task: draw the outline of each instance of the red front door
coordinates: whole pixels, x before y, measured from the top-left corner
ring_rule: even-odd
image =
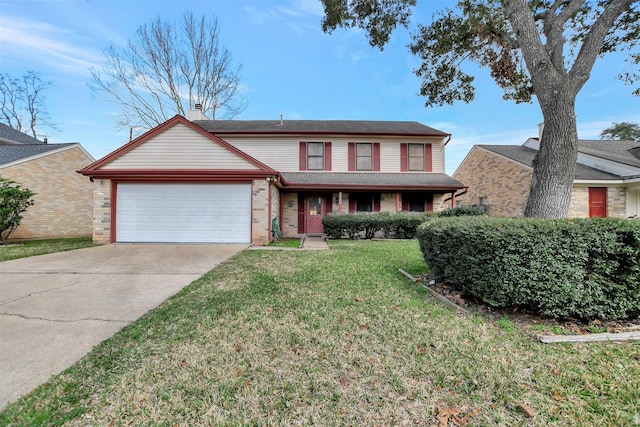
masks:
[[[607,218],[607,187],[589,187],[589,217],[598,217]]]
[[[307,197],[306,204],[306,234],[320,234],[324,233],[322,222],[324,202],[322,195],[312,194]]]

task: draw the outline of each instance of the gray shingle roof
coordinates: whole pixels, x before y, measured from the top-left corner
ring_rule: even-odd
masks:
[[[464,188],[463,184],[443,173],[364,173],[350,172],[346,173],[330,172],[281,172],[287,188],[296,187],[314,188],[331,190],[344,189],[385,189],[397,191],[402,190],[450,190]]]
[[[633,154],[640,148],[640,142],[620,140],[579,140],[579,151],[583,153],[610,160],[631,166],[640,167],[640,158]]]
[[[525,165],[532,167],[533,161],[537,151],[528,147],[513,145],[478,145],[480,147]],[[577,164],[576,171],[576,179],[583,180],[613,180],[620,179],[620,176],[589,167],[581,164]]]
[[[0,145],[9,144],[45,144],[39,140],[14,129],[3,123],[0,123]]]
[[[416,122],[400,121],[373,121],[339,120],[285,120],[281,122],[277,120],[203,120],[192,122],[213,134],[230,134],[234,133],[259,134],[324,134],[401,135],[432,136],[445,137],[449,134]]]
[[[38,144],[30,144],[8,145],[0,145],[0,166],[9,163],[33,156],[62,148],[67,146],[76,145],[78,144],[73,143],[47,144],[42,143]]]

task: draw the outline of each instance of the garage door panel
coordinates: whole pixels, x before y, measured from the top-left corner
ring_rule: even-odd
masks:
[[[169,242],[186,243],[215,242],[250,243],[251,209],[251,184],[144,184],[122,183],[118,185],[116,212],[116,240],[120,242]]]

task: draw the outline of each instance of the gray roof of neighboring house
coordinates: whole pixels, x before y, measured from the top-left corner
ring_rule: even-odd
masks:
[[[0,123],[0,145],[11,144],[44,144],[44,142],[30,136],[12,128],[7,125],[3,123]]]
[[[346,120],[285,120],[281,121],[277,120],[197,120],[193,123],[212,133],[229,134],[237,133],[242,134],[339,134],[362,135],[404,135],[449,137],[449,134],[416,122],[398,121],[368,121]]]
[[[579,140],[579,152],[624,164],[637,167],[640,167],[640,142],[621,140]]]
[[[528,147],[513,145],[477,145],[480,147],[525,165],[528,166],[532,166],[537,150]],[[577,164],[576,169],[576,175],[575,179],[584,180],[611,180],[620,179],[620,176],[589,167],[581,164]]]
[[[70,143],[48,144],[41,143],[39,144],[29,144],[7,145],[0,145],[0,166],[9,163],[58,149],[69,146],[78,145],[75,143]]]
[[[463,184],[443,173],[369,173],[347,172],[343,173],[333,172],[281,172],[287,188],[296,187],[303,187],[333,189],[364,189],[423,190],[451,190],[465,188]]]

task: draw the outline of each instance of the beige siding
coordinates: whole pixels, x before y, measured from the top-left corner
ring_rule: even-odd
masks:
[[[182,124],[178,124],[145,142],[106,165],[101,169],[219,169],[242,170],[254,170],[258,168],[253,164],[222,146]]]
[[[358,138],[327,136],[315,136],[311,137],[302,135],[277,138],[238,137],[221,135],[223,139],[237,148],[276,170],[283,172],[294,172],[299,171],[299,141],[314,142],[332,142],[332,172],[348,172],[348,142],[380,142],[381,154],[381,172],[393,173],[400,172],[400,143],[432,143],[433,173],[444,173],[444,145],[441,139],[393,138]]]

